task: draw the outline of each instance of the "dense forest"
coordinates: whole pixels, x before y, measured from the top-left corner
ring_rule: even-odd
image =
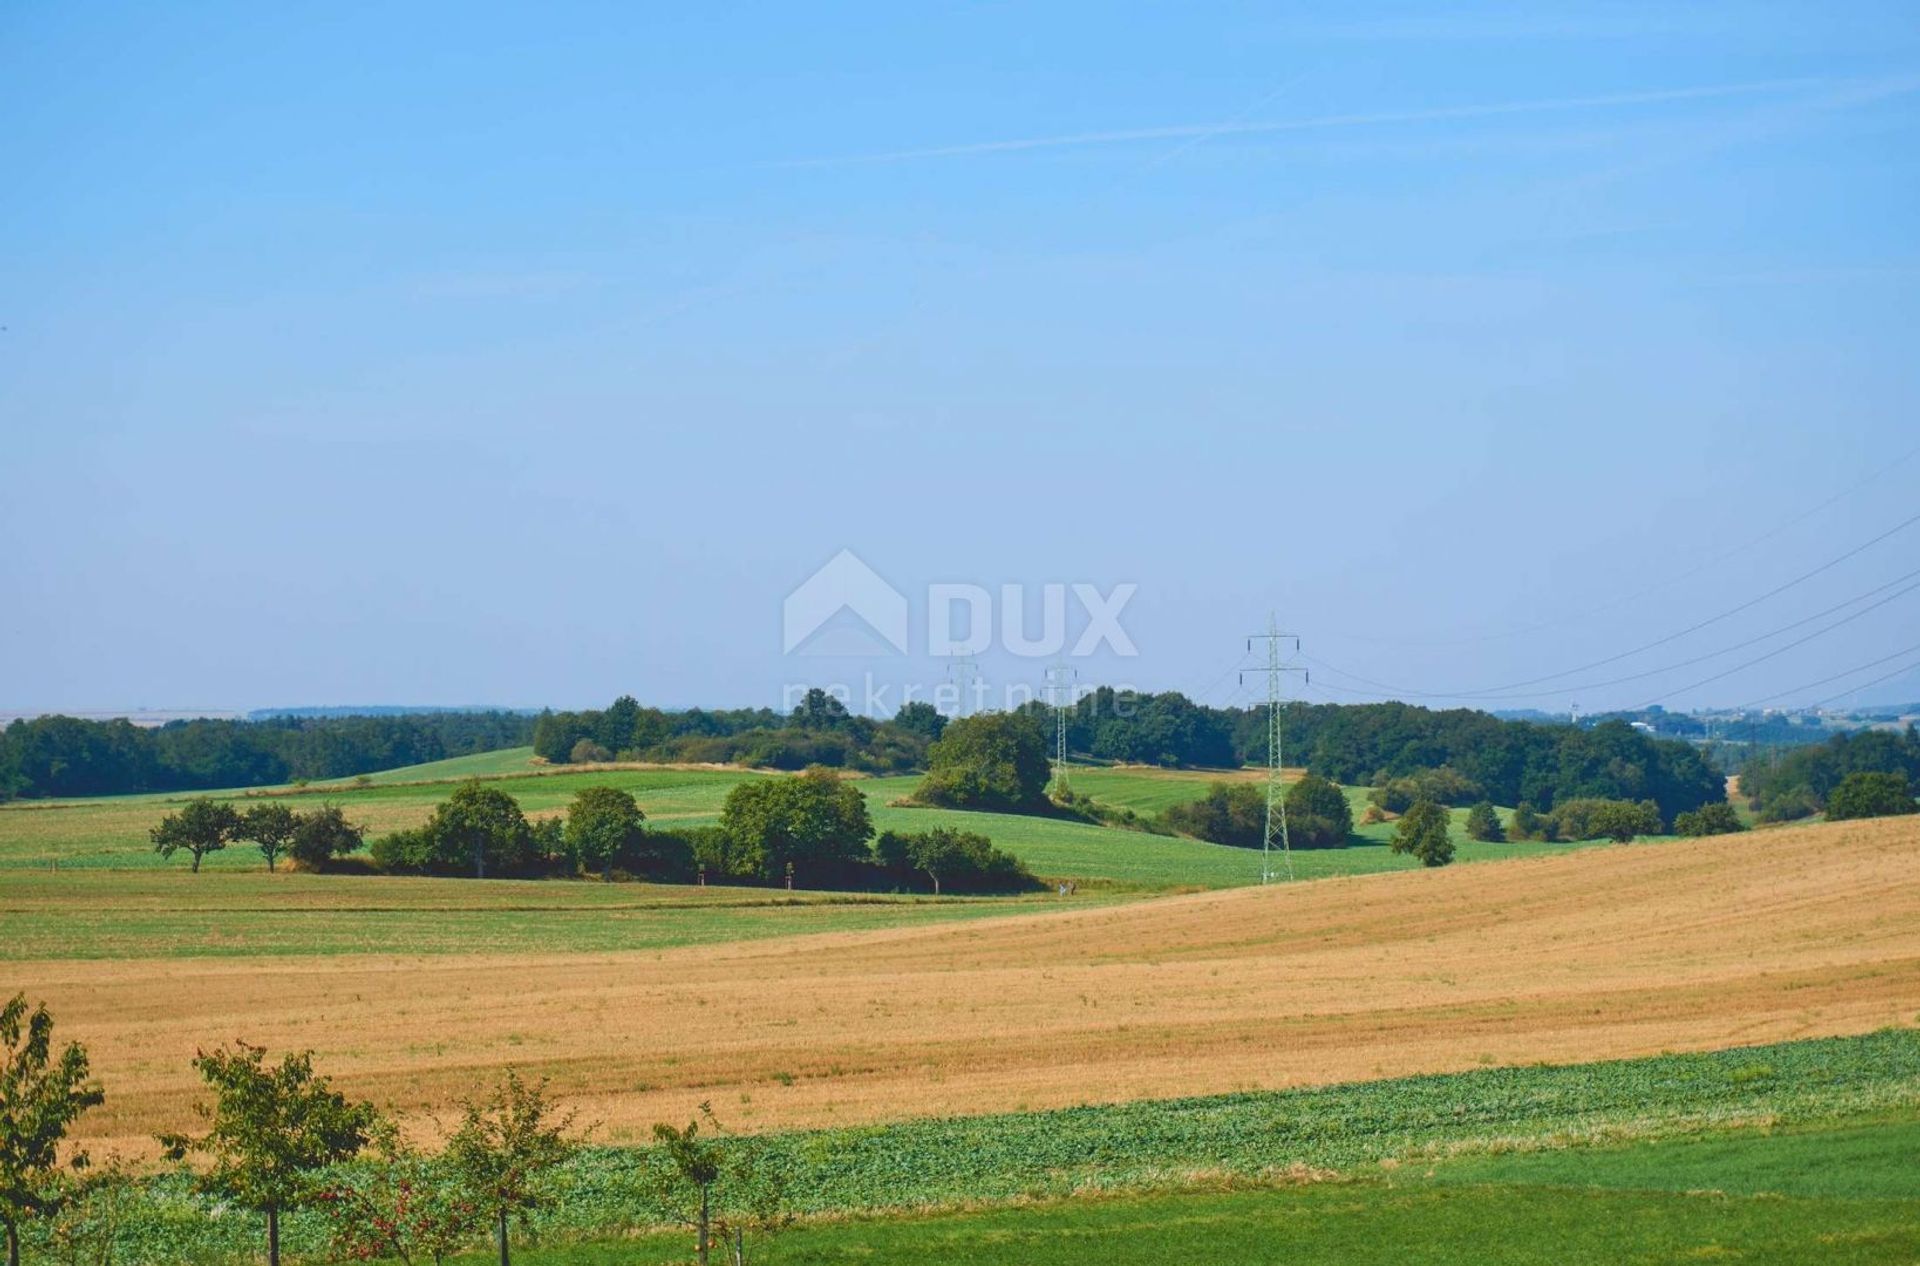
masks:
[[[306,779],[335,778],[525,744],[530,740],[535,718],[510,712],[438,712],[396,716],[276,717],[260,720],[188,720],[145,729],[125,720],[91,721],[57,715],[16,721],[0,732],[0,798],[78,796],[256,786]]]
[[[178,722],[154,729],[57,717],[17,722],[0,734],[0,796],[62,796],[261,785],[298,779],[340,777],[531,742],[537,755],[554,764],[626,760],[717,763],[795,770],[816,764],[886,773],[922,769],[948,721],[927,702],[911,703],[888,721],[855,715],[829,693],[814,689],[787,715],[764,709],[667,711],[624,696],[605,709],[523,715],[499,712]],[[1481,799],[1545,810],[1573,799],[1653,800],[1665,819],[1723,798],[1722,778],[1694,745],[1653,737],[1617,720],[1587,727],[1505,720],[1474,710],[1435,711],[1399,703],[1348,705],[1291,703],[1283,716],[1286,761],[1343,784],[1376,785],[1443,767],[1461,783],[1465,804]],[[1080,699],[1069,714],[1068,741],[1074,754],[1102,760],[1190,767],[1232,767],[1267,760],[1265,709],[1216,709],[1197,704],[1177,692],[1144,694],[1101,688]],[[1819,798],[1839,779],[1794,773]],[[1023,709],[1052,725],[1047,705],[1032,702]],[[1782,769],[1810,768],[1798,753],[1782,758]],[[1806,753],[1849,750],[1827,744]]]
[[[1294,703],[1283,708],[1283,758],[1336,782],[1363,786],[1447,766],[1466,780],[1465,804],[1479,799],[1546,810],[1563,801],[1588,798],[1655,801],[1665,819],[1724,798],[1723,778],[1695,747],[1683,741],[1656,739],[1619,720],[1586,727],[1505,720],[1471,709],[1436,711],[1396,702],[1353,705]],[[1097,759],[1179,766],[1226,767],[1267,761],[1267,718],[1265,708],[1216,709],[1198,705],[1178,693],[1136,694],[1101,688],[1078,701],[1069,719],[1069,747]]]

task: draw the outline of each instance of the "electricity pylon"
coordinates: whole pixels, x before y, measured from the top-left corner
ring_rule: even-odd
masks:
[[[953,656],[948,665],[948,679],[955,685],[957,696],[955,716],[960,718],[969,715],[968,697],[980,675],[978,663],[970,654],[958,653]]]
[[[1046,669],[1046,694],[1055,714],[1054,792],[1056,797],[1069,791],[1068,768],[1068,710],[1072,705],[1072,683],[1078,671],[1063,662],[1057,662]]]
[[[1288,881],[1294,878],[1282,780],[1283,758],[1281,715],[1281,686],[1283,673],[1300,672],[1305,680],[1310,680],[1306,669],[1284,662],[1282,655],[1282,641],[1291,640],[1295,654],[1299,649],[1298,635],[1280,631],[1274,618],[1270,616],[1268,631],[1247,638],[1247,649],[1250,654],[1254,640],[1265,641],[1267,656],[1265,670],[1268,687],[1268,771],[1262,851],[1262,884],[1270,883],[1273,878],[1271,857],[1275,840],[1279,839]]]

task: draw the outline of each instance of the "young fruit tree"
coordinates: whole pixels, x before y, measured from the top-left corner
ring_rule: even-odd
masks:
[[[53,1200],[59,1175],[59,1146],[73,1122],[86,1110],[103,1102],[103,1090],[89,1078],[89,1062],[84,1046],[72,1041],[55,1056],[52,1018],[43,1003],[29,1012],[24,994],[17,994],[0,1009],[0,1228],[4,1228],[8,1266],[20,1266],[19,1225],[26,1218],[44,1211]],[[87,1157],[82,1152],[69,1158],[68,1168],[85,1169]]]
[[[466,1102],[461,1125],[447,1140],[445,1158],[474,1207],[493,1226],[500,1266],[510,1266],[509,1230],[512,1218],[524,1216],[553,1200],[552,1186],[556,1171],[578,1148],[566,1137],[575,1120],[571,1114],[556,1118],[545,1080],[528,1086],[510,1069],[504,1081],[486,1100]]]
[[[664,1217],[695,1230],[698,1266],[710,1266],[713,1244],[717,1239],[733,1266],[748,1266],[755,1238],[769,1238],[792,1224],[794,1216],[787,1208],[787,1178],[756,1138],[727,1138],[707,1102],[699,1106],[709,1136],[702,1139],[700,1120],[678,1130],[661,1122],[652,1129],[664,1164],[658,1173],[657,1204]]]
[[[311,1052],[287,1055],[276,1065],[267,1065],[265,1049],[236,1041],[231,1050],[201,1051],[193,1063],[215,1095],[213,1105],[196,1104],[196,1112],[210,1124],[204,1136],[162,1135],[160,1141],[170,1159],[182,1160],[190,1153],[204,1154],[210,1165],[196,1179],[199,1188],[266,1215],[269,1266],[280,1266],[280,1214],[308,1202],[316,1172],[356,1156],[372,1139],[380,1118],[371,1104],[350,1102],[313,1071]]]
[[[313,1203],[328,1223],[334,1255],[351,1260],[393,1260],[407,1266],[430,1262],[437,1266],[469,1244],[484,1215],[445,1157],[430,1157],[404,1145],[391,1125],[382,1128],[374,1156],[337,1172],[314,1196]]]
[[[156,852],[169,859],[176,851],[186,850],[192,857],[192,871],[197,873],[206,854],[224,849],[242,830],[242,818],[231,806],[207,797],[198,797],[189,801],[179,812],[167,816],[149,832]]]

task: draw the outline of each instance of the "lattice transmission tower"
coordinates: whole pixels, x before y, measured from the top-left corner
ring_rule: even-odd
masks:
[[[1306,669],[1284,661],[1282,643],[1291,640],[1293,653],[1300,651],[1298,635],[1280,631],[1274,618],[1270,616],[1268,631],[1249,636],[1246,649],[1250,655],[1254,641],[1265,642],[1266,664],[1263,670],[1267,678],[1268,694],[1268,769],[1262,851],[1262,884],[1270,883],[1274,877],[1271,859],[1275,840],[1279,842],[1287,879],[1294,879],[1282,781],[1283,743],[1281,714],[1282,680],[1285,673],[1300,672],[1304,680],[1310,680]],[[1246,674],[1241,672],[1242,685]]]
[[[1073,683],[1078,670],[1063,662],[1056,662],[1046,670],[1046,695],[1055,717],[1054,793],[1057,797],[1069,791],[1068,758],[1068,713],[1073,704]]]

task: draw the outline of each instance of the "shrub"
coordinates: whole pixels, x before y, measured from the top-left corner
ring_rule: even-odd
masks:
[[[1353,828],[1351,807],[1344,792],[1329,780],[1310,773],[1288,788],[1285,800],[1288,834],[1292,846],[1306,848],[1343,847]]]
[[[881,864],[926,874],[936,895],[945,887],[954,891],[1001,892],[1026,890],[1038,887],[1036,879],[1018,859],[992,847],[989,837],[939,826],[921,834],[883,833],[875,843],[874,854]]]
[[[946,726],[941,738],[928,748],[929,770],[915,797],[925,803],[950,807],[1001,810],[1028,809],[1046,804],[1045,791],[1051,775],[1046,737],[1036,717],[1026,713],[990,713],[956,719]]]
[[[1674,821],[1675,834],[1685,837],[1698,837],[1739,832],[1746,829],[1731,804],[1721,802],[1677,815]]]
[[[1573,841],[1607,838],[1626,843],[1641,834],[1660,834],[1662,824],[1657,806],[1651,801],[1639,802],[1598,798],[1578,798],[1561,803],[1553,812],[1554,836],[1562,840]]]
[[[1504,842],[1506,836],[1494,807],[1489,801],[1482,800],[1472,807],[1465,822],[1465,831],[1469,838],[1483,842]]]
[[[329,804],[303,815],[296,826],[288,851],[293,861],[303,868],[316,871],[325,869],[337,859],[357,851],[363,846],[366,828],[349,822],[340,806]]]
[[[1522,801],[1515,808],[1508,830],[1509,837],[1514,840],[1543,840],[1550,839],[1551,822],[1542,818],[1529,802]]]
[[[1855,772],[1847,775],[1828,797],[1827,812],[1829,820],[1844,820],[1915,814],[1920,808],[1909,789],[1907,780],[1902,774],[1886,772]]]
[[[581,738],[570,749],[567,763],[579,764],[586,763],[603,763],[613,760],[613,753],[605,747],[589,738]]]
[[[1216,843],[1242,847],[1260,847],[1263,841],[1265,820],[1265,790],[1256,784],[1219,782],[1211,785],[1205,796],[1198,800],[1169,807],[1162,815],[1162,822],[1172,830]]]

